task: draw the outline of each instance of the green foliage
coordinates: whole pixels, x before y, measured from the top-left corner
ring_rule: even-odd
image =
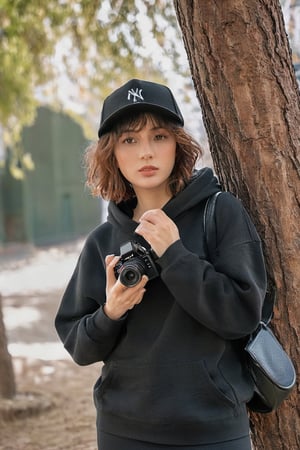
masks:
[[[57,36],[53,33],[60,28],[66,17],[66,8],[55,1],[0,0],[0,92],[0,122],[4,127],[6,140],[15,141],[18,137],[23,125],[32,120],[36,104],[34,93],[35,86],[46,82],[51,76],[49,61],[49,56],[53,53]]]
[[[144,32],[142,18],[144,13],[150,20],[149,33],[153,35],[168,58],[172,57],[175,67],[178,56],[176,42],[174,37],[167,39],[166,29],[175,31],[178,39],[178,30],[172,0],[152,0],[145,1],[133,0],[0,0],[0,123],[3,127],[5,142],[10,145],[17,141],[23,126],[32,121],[37,104],[36,89],[42,86],[52,86],[52,90],[46,91],[47,103],[57,103],[53,82],[58,76],[58,72],[63,70],[74,84],[78,84],[80,92],[90,91],[98,98],[104,97],[111,88],[132,76],[142,75],[163,78],[162,70],[155,57],[151,59],[148,45],[144,40]],[[66,43],[68,48],[62,59],[63,69],[55,64],[54,54]],[[180,69],[179,62],[176,69]]]

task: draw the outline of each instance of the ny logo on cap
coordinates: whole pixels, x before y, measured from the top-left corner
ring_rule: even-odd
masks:
[[[127,99],[130,100],[132,96],[133,100],[133,102],[137,102],[138,99],[143,100],[144,100],[143,96],[142,95],[142,90],[144,89],[140,89],[136,88],[135,91],[132,87],[132,89],[128,90],[128,95]]]

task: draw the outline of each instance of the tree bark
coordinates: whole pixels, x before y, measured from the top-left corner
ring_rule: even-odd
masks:
[[[274,318],[272,322],[274,331],[298,368],[299,364],[300,311],[299,304],[300,280],[300,208],[300,165],[299,154],[300,132],[300,104],[299,91],[293,67],[290,49],[285,29],[280,3],[275,0],[242,0],[208,1],[173,0],[182,32],[196,91],[201,105],[215,169],[224,187],[240,197],[253,219],[263,240],[268,272],[271,284],[275,285],[277,296]],[[250,414],[253,431],[253,442],[256,449],[272,450],[277,449],[295,450],[300,448],[299,402],[297,402],[297,388],[277,411],[267,415]]]
[[[2,298],[0,293],[0,362],[1,360],[0,369],[0,402],[2,398],[11,399],[15,396],[16,392],[15,378],[14,375],[12,360],[11,356],[8,351],[7,346],[7,341],[5,329],[2,312]]]

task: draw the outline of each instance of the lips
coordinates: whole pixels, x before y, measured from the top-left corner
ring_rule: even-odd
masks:
[[[150,173],[158,170],[158,168],[154,166],[148,165],[147,166],[143,166],[140,170],[139,168],[139,172],[146,173]]]

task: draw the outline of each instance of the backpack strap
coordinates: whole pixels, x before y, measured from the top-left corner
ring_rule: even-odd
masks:
[[[215,209],[218,196],[221,194],[221,191],[218,191],[207,198],[204,211],[203,220],[203,225],[205,241],[206,247],[210,261],[212,259],[212,255],[217,246],[216,220],[215,219]]]
[[[268,288],[268,289],[265,296],[262,311],[262,322],[263,322],[267,325],[270,323],[273,317],[273,312],[276,296],[276,292],[274,287],[270,287],[272,288]]]
[[[215,212],[216,204],[218,196],[222,193],[222,191],[218,191],[207,198],[207,199],[204,211],[203,220],[204,235],[206,247],[209,259],[212,261],[212,256],[214,253],[217,246],[217,232],[216,225]],[[262,312],[262,320],[265,324],[269,324],[273,316],[273,311],[276,295],[275,288],[270,288],[266,293],[263,305]]]

